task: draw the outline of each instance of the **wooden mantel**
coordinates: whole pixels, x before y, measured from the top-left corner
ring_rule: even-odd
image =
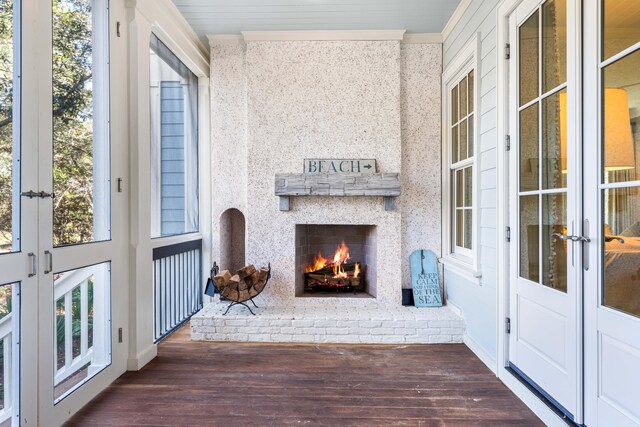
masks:
[[[275,195],[280,197],[280,211],[290,211],[290,196],[336,196],[340,197],[357,196],[384,197],[385,211],[393,210],[393,198],[401,195],[400,173],[376,173],[372,174],[350,173],[339,174],[323,173],[312,174],[296,173],[276,173],[275,178]]]

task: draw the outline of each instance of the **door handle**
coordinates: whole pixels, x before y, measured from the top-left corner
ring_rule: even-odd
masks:
[[[568,236],[572,241],[577,242],[588,243],[592,241],[587,237],[581,236]]]
[[[575,236],[568,236],[561,233],[555,232],[550,236],[555,237],[556,237],[563,241],[573,240],[571,238]]]
[[[32,277],[36,276],[37,272],[37,258],[35,254],[31,252],[27,254],[30,259],[31,257],[31,269],[29,273],[28,272],[28,277]]]
[[[45,263],[45,265],[44,274],[48,274],[52,272],[53,266],[53,257],[51,252],[49,251],[45,251],[44,253],[46,258]]]
[[[553,233],[552,232],[552,237],[556,237],[562,240],[562,241],[583,242],[587,243],[591,241],[588,237],[571,235],[572,236],[562,234],[557,232]]]

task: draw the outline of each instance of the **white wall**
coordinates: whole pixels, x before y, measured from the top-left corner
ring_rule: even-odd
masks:
[[[454,28],[444,40],[443,51],[444,69],[469,42],[475,34],[479,33],[481,47],[478,53],[480,68],[477,79],[479,102],[479,134],[476,140],[477,164],[480,171],[479,193],[480,225],[479,239],[480,249],[479,269],[482,274],[481,280],[473,280],[445,267],[444,275],[446,294],[449,301],[461,309],[466,325],[466,339],[471,341],[471,345],[475,345],[491,359],[496,360],[497,336],[497,283],[498,277],[497,242],[498,236],[496,202],[497,172],[496,168],[498,143],[496,130],[497,112],[496,80],[497,76],[496,63],[500,50],[496,48],[496,10],[500,0],[473,0]]]
[[[437,257],[441,256],[441,212],[439,208],[441,193],[441,151],[440,147],[441,133],[441,99],[442,45],[433,43],[423,44],[401,44],[401,104],[402,134],[402,173],[401,178],[403,194],[401,198],[402,220],[402,287],[407,288],[411,287],[409,257],[413,251],[424,249],[434,250]]]
[[[290,303],[295,291],[295,224],[369,224],[378,226],[378,272],[377,301],[340,299],[336,303],[382,303],[400,306],[401,288],[410,285],[408,258],[415,249],[431,249],[440,253],[440,109],[441,43],[403,44],[398,41],[249,41],[228,37],[211,37],[212,160],[214,260],[218,260],[219,215],[227,209],[236,208],[245,213],[247,225],[247,263],[272,263],[273,277],[263,297]],[[301,172],[304,158],[376,158],[379,172],[401,172],[402,192],[394,211],[384,211],[382,198],[293,197],[291,212],[280,212],[274,192],[274,174],[278,172]]]

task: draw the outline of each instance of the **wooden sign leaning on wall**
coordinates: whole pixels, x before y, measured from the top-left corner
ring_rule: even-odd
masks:
[[[410,257],[411,277],[411,281],[414,297],[414,302],[416,307],[437,307],[442,306],[442,296],[440,288],[436,254],[429,250],[417,250],[412,253]]]
[[[304,174],[326,173],[330,174],[335,173],[353,173],[372,174],[376,173],[376,159],[304,159]]]

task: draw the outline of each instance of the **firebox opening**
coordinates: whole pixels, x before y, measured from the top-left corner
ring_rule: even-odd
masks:
[[[377,275],[376,256],[377,251],[376,226],[372,225],[340,225],[298,224],[296,228],[296,297],[361,297],[376,296]]]

